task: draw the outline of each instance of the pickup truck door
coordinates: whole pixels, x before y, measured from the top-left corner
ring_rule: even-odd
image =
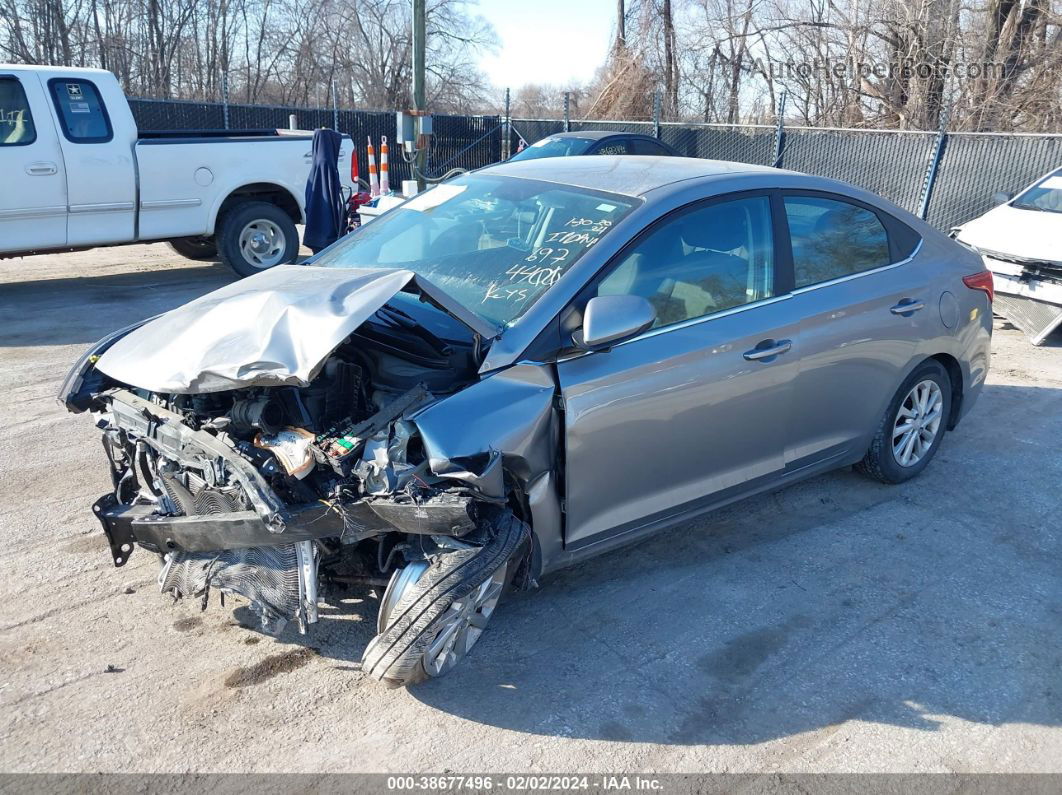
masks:
[[[13,74],[0,72],[0,172],[3,176],[3,186],[0,190],[0,251],[12,252],[63,247],[67,241],[65,168],[51,112],[38,77],[31,73]]]
[[[60,76],[49,79],[45,86],[54,112],[67,172],[68,205],[69,211],[67,243],[72,246],[134,241],[136,237],[136,179],[134,149],[137,135],[136,126],[124,96],[112,74],[102,74],[92,81],[81,76]]]

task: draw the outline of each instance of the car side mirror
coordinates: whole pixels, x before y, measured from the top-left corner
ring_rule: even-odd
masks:
[[[648,300],[641,296],[631,295],[605,295],[591,298],[584,312],[581,340],[577,340],[580,347],[589,350],[598,350],[620,341],[633,337],[651,326],[656,318],[656,312]]]
[[[998,191],[992,195],[992,199],[993,203],[998,205],[1008,202],[1013,198],[1014,194],[1003,191]]]

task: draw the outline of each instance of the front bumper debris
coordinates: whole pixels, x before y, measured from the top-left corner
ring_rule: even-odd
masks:
[[[93,503],[93,512],[102,525],[116,566],[124,566],[137,543],[159,554],[175,551],[201,552],[281,545],[332,537],[348,540],[395,531],[418,534],[462,536],[475,528],[474,500],[465,495],[442,495],[424,503],[381,500],[338,507],[321,504],[312,504],[293,509],[288,514],[288,521],[282,533],[273,532],[254,511],[182,516],[159,515],[152,504],[121,505],[111,493]]]
[[[125,565],[136,543],[161,554],[173,551],[195,552],[287,544],[332,536],[342,536],[348,527],[343,514],[323,505],[311,506],[291,514],[289,523],[282,534],[273,533],[256,513],[251,511],[185,516],[165,516],[155,513],[155,506],[148,504],[121,505],[112,494],[106,494],[93,504],[93,512],[102,525],[116,566]]]

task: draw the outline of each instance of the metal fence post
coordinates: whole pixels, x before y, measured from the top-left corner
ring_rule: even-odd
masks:
[[[660,138],[661,99],[659,89],[654,89],[653,98],[653,113],[654,137],[658,139]]]
[[[778,168],[782,167],[784,151],[784,139],[785,135],[784,126],[784,116],[787,93],[783,92],[781,95],[778,108],[776,112],[776,124],[774,146],[774,152],[773,167]]]
[[[919,203],[918,217],[924,220],[927,218],[930,199],[937,175],[940,161],[946,145],[948,114],[946,109],[941,115],[940,126],[936,136],[924,179]]]
[[[223,106],[223,123],[226,130],[230,129],[229,118],[229,98],[227,73],[223,72],[221,76],[221,83]]]
[[[333,108],[333,130],[338,132],[339,128],[339,115],[337,93],[335,80],[334,77],[331,81],[332,102]]]
[[[501,160],[508,160],[510,156],[511,146],[511,125],[510,88],[505,88],[504,113],[504,118],[502,127],[503,133],[501,144]]]
[[[564,132],[570,132],[570,93],[566,91],[563,96],[563,119],[564,127],[563,125]]]

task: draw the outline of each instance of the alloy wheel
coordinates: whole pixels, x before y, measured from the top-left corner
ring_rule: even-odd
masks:
[[[915,466],[925,457],[939,434],[943,415],[943,394],[939,385],[931,379],[926,379],[914,385],[901,403],[894,422],[892,437],[892,446],[894,458],[900,466],[907,467]]]
[[[501,596],[505,584],[508,564],[504,564],[487,579],[466,596],[453,602],[444,614],[437,619],[438,630],[425,652],[423,660],[424,669],[431,677],[440,676],[455,666],[470,650],[480,637]]]

